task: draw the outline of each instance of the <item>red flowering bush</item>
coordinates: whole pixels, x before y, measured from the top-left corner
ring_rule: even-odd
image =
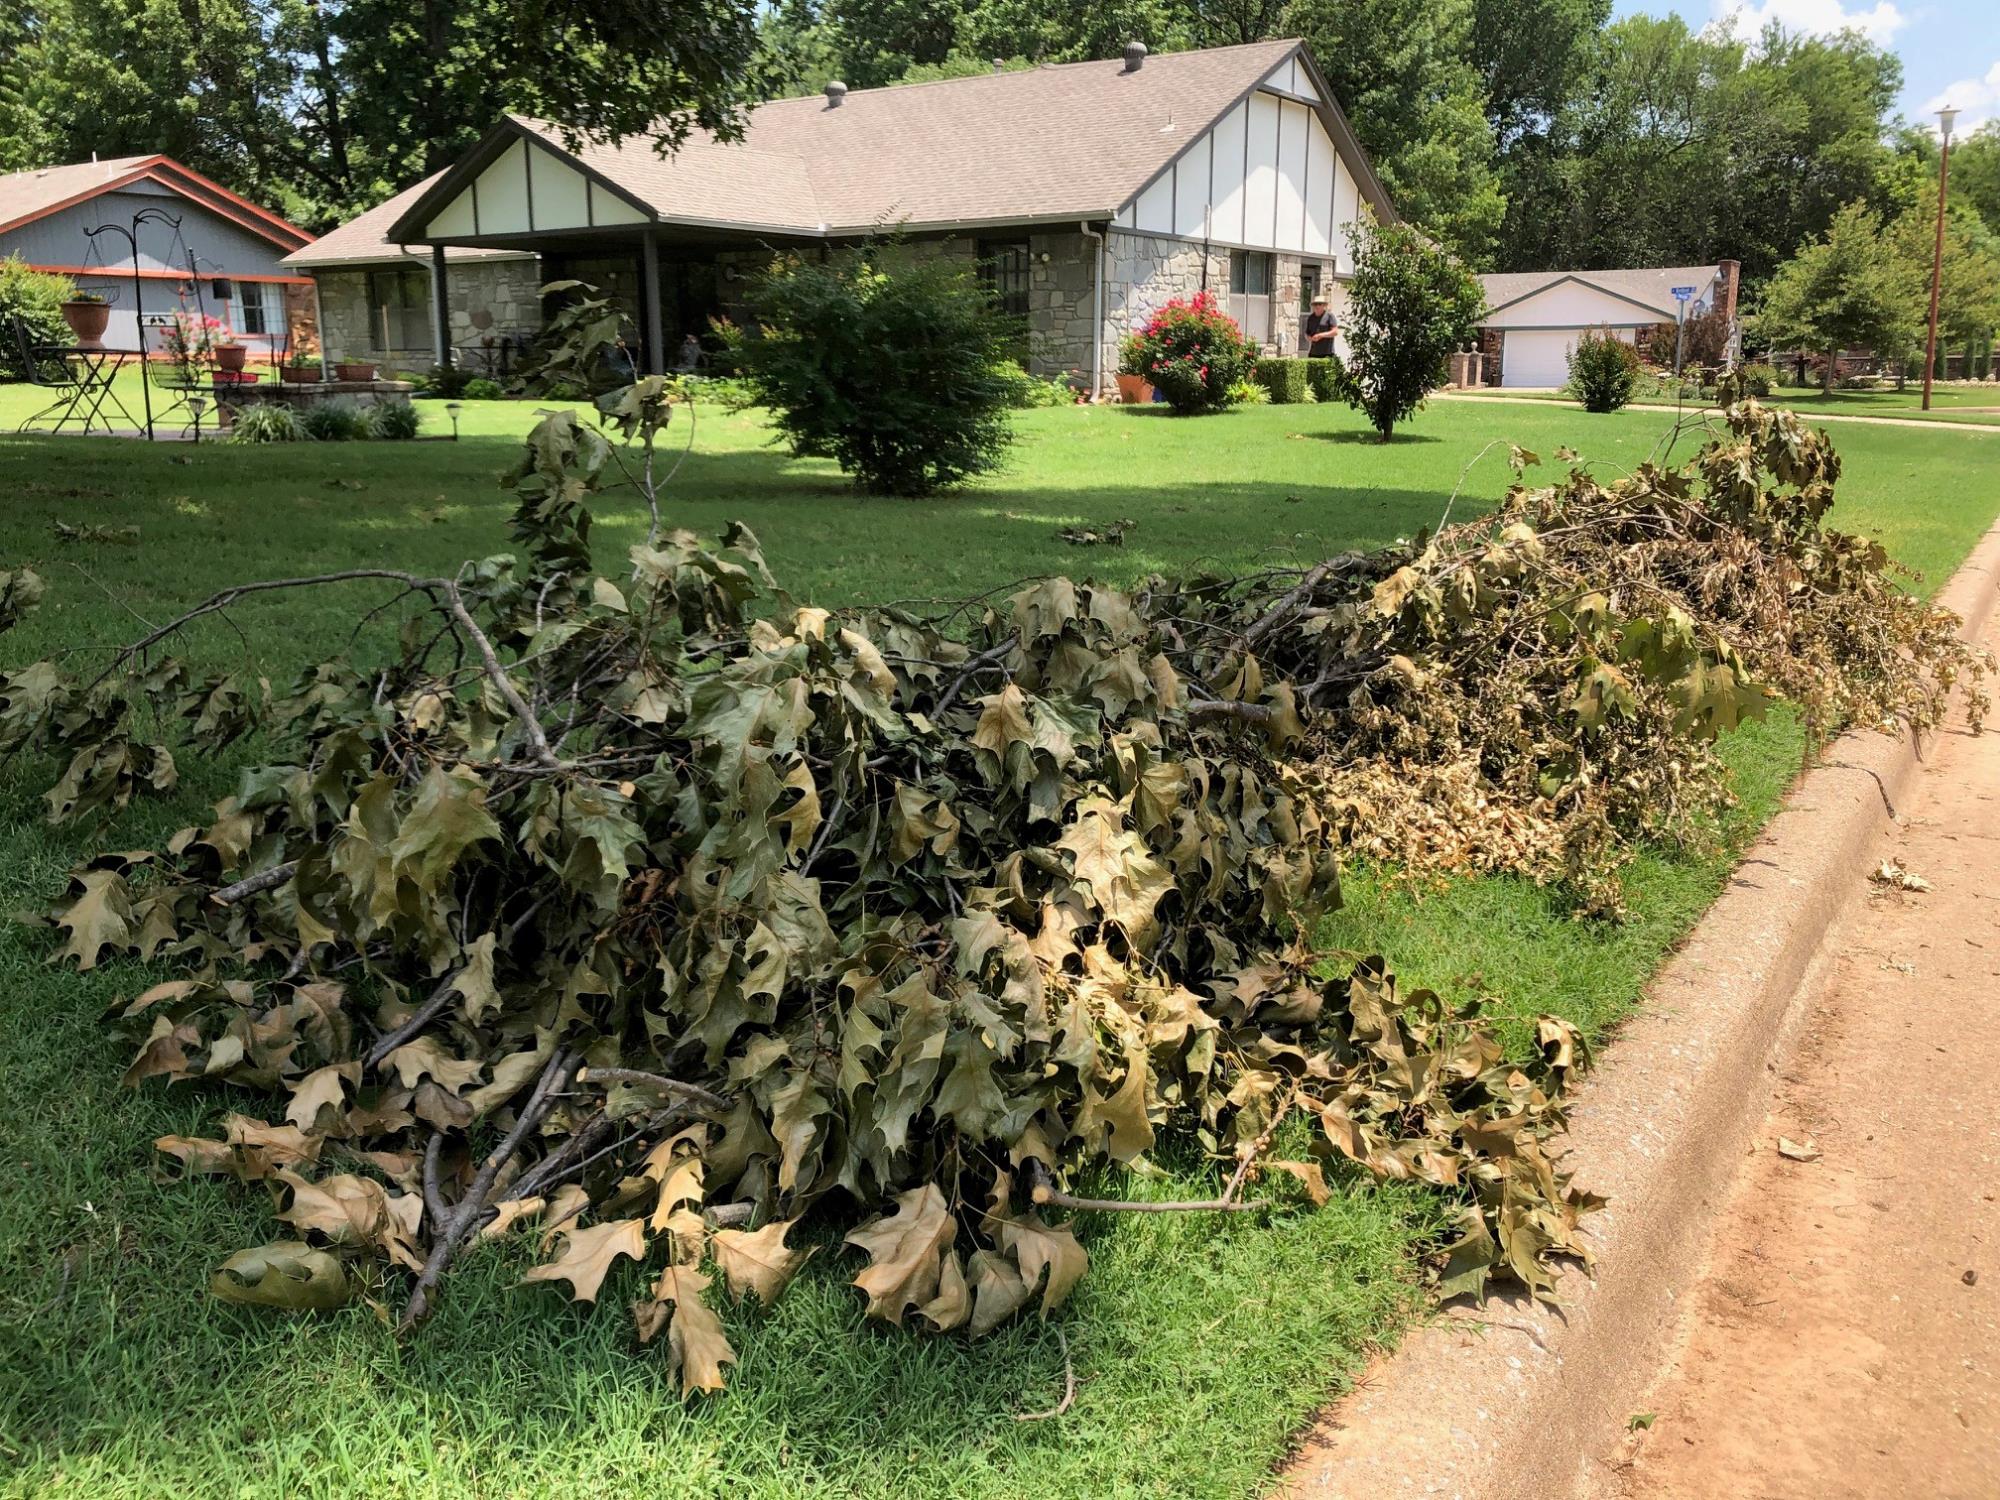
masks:
[[[1190,299],[1172,299],[1123,344],[1121,373],[1139,376],[1155,386],[1178,415],[1218,409],[1233,403],[1235,389],[1248,378],[1258,359],[1258,345],[1245,337],[1234,320],[1219,310],[1214,293],[1203,292]]]

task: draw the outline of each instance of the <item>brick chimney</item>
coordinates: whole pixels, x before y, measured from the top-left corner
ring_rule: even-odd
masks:
[[[1713,305],[1721,311],[1727,321],[1733,325],[1737,316],[1740,281],[1740,262],[1732,258],[1719,261],[1717,268],[1717,290]]]

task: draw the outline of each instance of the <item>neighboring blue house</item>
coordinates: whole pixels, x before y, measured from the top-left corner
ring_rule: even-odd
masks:
[[[149,155],[0,174],[0,256],[17,255],[36,268],[68,274],[82,290],[100,291],[113,305],[105,345],[126,350],[141,347],[134,301],[145,315],[144,348],[159,351],[163,326],[177,308],[195,309],[198,281],[200,309],[220,319],[258,358],[317,328],[311,280],[284,266],[282,258],[312,242],[313,235],[163,155]],[[180,223],[142,222],[137,235],[139,285],[135,295],[133,251],[122,234],[85,235],[102,224],[131,228],[134,216],[144,209],[159,209]]]

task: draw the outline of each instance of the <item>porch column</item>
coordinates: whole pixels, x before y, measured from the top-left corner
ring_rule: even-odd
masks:
[[[666,369],[661,281],[656,226],[650,224],[645,227],[642,243],[643,281],[643,299],[645,303],[645,367],[648,374],[664,374]]]
[[[445,247],[436,244],[432,249],[432,280],[434,327],[438,366],[447,369],[453,368],[453,357],[450,336],[449,304]]]

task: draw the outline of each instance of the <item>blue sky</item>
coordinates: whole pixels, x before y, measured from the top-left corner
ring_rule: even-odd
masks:
[[[1679,12],[1692,26],[1735,17],[1735,24],[1752,34],[1767,20],[1777,20],[1793,31],[1828,32],[1850,25],[1901,55],[1906,70],[1902,112],[1913,120],[1930,120],[1930,111],[1947,102],[1963,109],[1957,129],[1960,134],[1983,120],[2000,118],[2000,0],[1753,0],[1616,0],[1616,14]]]

